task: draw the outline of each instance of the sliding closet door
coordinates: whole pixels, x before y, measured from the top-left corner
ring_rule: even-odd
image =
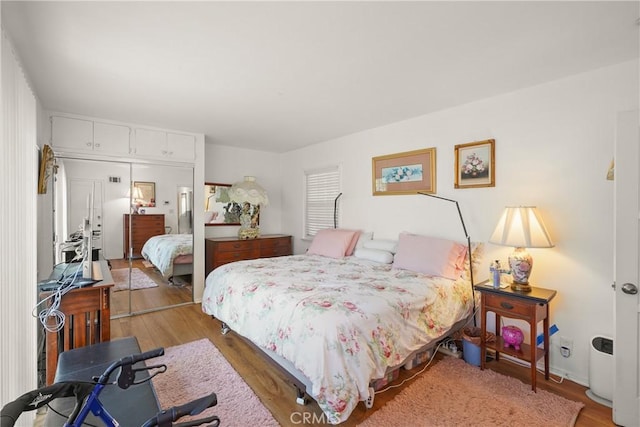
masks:
[[[130,237],[130,248],[127,258],[131,270],[130,297],[130,305],[131,313],[141,313],[178,305],[191,303],[193,299],[192,272],[192,258],[189,254],[193,239],[192,222],[193,168],[189,167],[154,164],[132,164],[131,169],[132,191],[132,211],[125,220],[125,231]]]
[[[77,262],[80,251],[82,236],[87,218],[93,235],[91,243],[94,255],[101,261],[111,267],[111,274],[116,283],[111,292],[112,301],[111,313],[115,316],[130,314],[129,291],[129,266],[123,255],[123,214],[129,213],[130,195],[131,167],[129,163],[65,158],[57,158],[55,172],[55,202],[54,206],[55,228],[55,249],[56,263],[65,262]]]

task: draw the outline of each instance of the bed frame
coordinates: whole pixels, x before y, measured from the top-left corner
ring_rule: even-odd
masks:
[[[296,390],[296,403],[302,405],[306,405],[310,396],[306,390],[311,388],[311,382],[302,372],[295,368],[293,364],[272,351],[259,347],[250,340],[239,334],[233,332],[259,354],[266,362],[278,372],[282,374],[286,379]],[[429,359],[444,339],[452,333],[461,329],[471,321],[470,316],[457,322],[445,333],[419,349],[413,352],[401,363],[393,367],[388,368],[385,377],[391,372],[401,367],[408,369],[413,369],[416,365],[412,364],[418,353],[429,352]],[[369,396],[364,401],[366,409],[372,408],[374,401],[376,391],[373,386],[375,379],[370,382],[369,391]],[[221,321],[221,332],[224,336],[233,330],[225,323]]]

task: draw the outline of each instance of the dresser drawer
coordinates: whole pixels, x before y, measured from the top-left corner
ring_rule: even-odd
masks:
[[[258,249],[256,247],[255,249],[230,251],[224,252],[219,252],[215,254],[214,264],[217,265],[225,264],[229,262],[237,261],[242,260],[246,260],[258,258],[260,254]]]
[[[292,255],[291,251],[290,246],[279,246],[281,247],[262,248],[260,254],[260,256],[264,258],[281,256]]]
[[[215,248],[216,253],[224,252],[228,252],[249,251],[253,249],[258,249],[258,245],[257,245],[251,240],[237,240],[239,241],[220,242],[216,243]]]
[[[510,315],[521,315],[526,316],[530,315],[536,303],[528,303],[524,301],[519,301],[512,298],[508,300],[498,295],[490,294],[484,294],[486,311],[500,312],[501,315],[509,316]]]
[[[290,248],[291,244],[291,237],[284,237],[282,238],[273,238],[265,239],[260,241],[260,246],[263,250],[267,249],[278,248]]]

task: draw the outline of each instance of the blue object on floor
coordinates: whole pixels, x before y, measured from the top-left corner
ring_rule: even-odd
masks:
[[[476,345],[469,341],[462,339],[463,347],[463,358],[465,362],[474,366],[480,366],[481,357],[480,356],[481,351],[480,350],[480,346]]]

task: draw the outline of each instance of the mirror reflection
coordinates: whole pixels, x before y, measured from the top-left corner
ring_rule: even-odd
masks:
[[[205,183],[205,204],[204,209],[205,211],[204,218],[206,226],[225,225],[240,225],[240,216],[242,209],[239,204],[231,201],[228,192],[232,184],[210,183]]]
[[[92,246],[97,257],[108,265],[114,284],[111,290],[111,314],[115,317],[193,302],[192,284],[193,260],[192,255],[193,169],[189,167],[59,158],[56,161],[55,199],[55,240],[56,262],[63,262],[74,257],[73,248],[70,244],[77,235],[85,217],[91,215]],[[92,208],[88,211],[87,196],[93,193]],[[143,197],[136,193],[138,187]]]
[[[149,182],[133,181],[133,196],[135,205],[139,208],[142,207],[156,207],[155,182]]]

